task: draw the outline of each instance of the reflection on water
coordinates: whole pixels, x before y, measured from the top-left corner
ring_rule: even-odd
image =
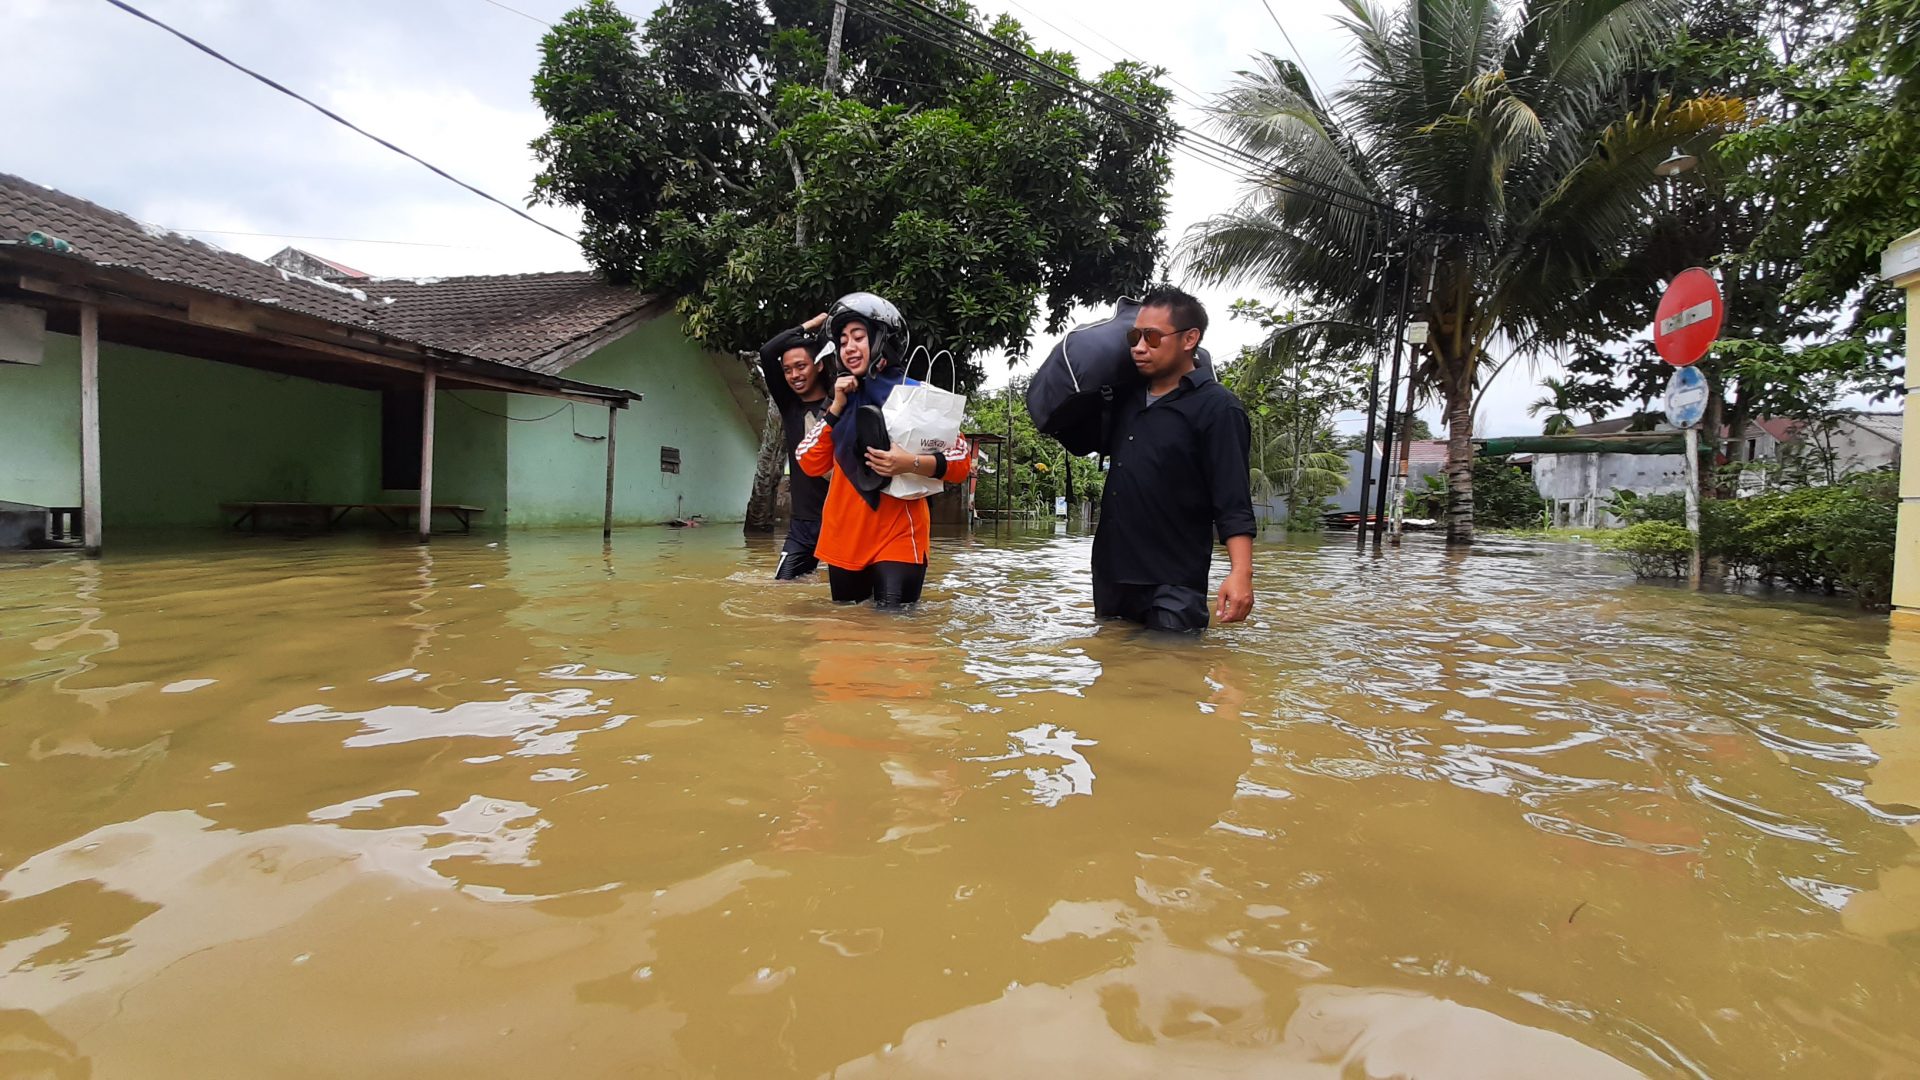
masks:
[[[0,573],[0,1076],[980,1075],[1554,1077],[1916,1074],[1920,1056],[1920,646],[1839,608],[1639,587],[1589,549],[1499,540],[1464,558],[1430,546],[1358,561],[1344,544],[1261,546],[1254,622],[1193,642],[1092,622],[1084,537],[1021,535],[953,540],[938,558],[926,605],[903,617],[829,605],[823,584],[770,584],[771,547],[710,531],[450,538],[425,551],[369,539],[196,538],[200,548],[121,549],[105,562],[9,555]]]

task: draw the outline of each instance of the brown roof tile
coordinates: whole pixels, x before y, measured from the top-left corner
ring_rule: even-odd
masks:
[[[150,226],[98,205],[0,172],[0,242],[23,241],[34,230],[69,242],[75,257],[246,301],[265,303],[410,342],[497,362],[552,372],[561,365],[536,365],[538,359],[645,307],[651,300],[638,292],[600,283],[589,271],[434,279],[370,279],[345,287],[302,278],[192,238]]]
[[[463,277],[439,279],[373,279],[364,286],[369,295],[393,299],[379,325],[388,332],[480,358],[531,367],[541,357],[570,342],[593,333],[645,307],[649,298],[635,291],[606,285],[588,271],[516,275]]]

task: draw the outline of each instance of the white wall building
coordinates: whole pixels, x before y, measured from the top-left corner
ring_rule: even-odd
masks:
[[[1582,454],[1536,454],[1532,472],[1537,491],[1550,503],[1552,525],[1559,527],[1612,528],[1622,523],[1604,510],[1618,488],[1641,496],[1683,492],[1684,461],[1681,455]],[[1764,418],[1749,425],[1745,437],[1729,446],[1730,456],[1742,462],[1776,462],[1795,454],[1831,450],[1835,478],[1898,464],[1901,442],[1901,414],[1860,412],[1843,415],[1827,430],[1812,430],[1802,423],[1782,418]],[[1631,421],[1621,418],[1577,427],[1568,435],[1588,436],[1623,433]],[[1753,493],[1764,489],[1763,473],[1757,471],[1742,479],[1741,493]],[[1653,431],[1674,430],[1662,422]]]

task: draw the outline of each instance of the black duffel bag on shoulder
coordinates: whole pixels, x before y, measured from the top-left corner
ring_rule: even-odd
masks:
[[[1028,412],[1039,431],[1057,440],[1071,455],[1105,453],[1111,402],[1142,379],[1133,363],[1126,337],[1141,306],[1137,299],[1121,298],[1110,318],[1073,328],[1054,347],[1032,377],[1026,396]],[[1198,350],[1198,366],[1210,369],[1210,356],[1205,348]]]

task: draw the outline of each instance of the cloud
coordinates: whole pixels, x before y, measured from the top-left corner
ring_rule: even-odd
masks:
[[[164,33],[106,4],[48,0],[8,0],[9,62],[0,68],[0,93],[16,106],[0,114],[0,168],[171,228],[204,229],[203,238],[256,258],[293,243],[374,273],[399,275],[525,272],[582,267],[579,249],[360,137]],[[544,26],[484,0],[135,0],[142,9],[510,203],[523,206],[537,167],[526,144],[544,125],[530,92]],[[1126,56],[1167,68],[1186,124],[1202,121],[1192,102],[1222,90],[1256,50],[1295,57],[1262,4],[1192,4],[1170,11],[1162,0],[979,0],[983,12],[1017,17],[1041,46],[1073,51],[1089,75]],[[1347,77],[1346,35],[1333,23],[1341,8],[1332,0],[1275,4],[1309,73],[1329,92]],[[1236,203],[1242,193],[1220,169],[1183,154],[1176,156],[1167,237],[1174,243],[1195,223]],[[1226,318],[1227,304],[1258,289],[1229,286],[1198,290],[1215,318],[1207,344],[1221,358],[1258,339],[1256,328]],[[1532,379],[1509,370],[1489,393],[1484,424],[1493,432],[1526,429]],[[501,0],[543,21],[554,22],[573,5],[569,0]],[[569,232],[580,223],[572,211],[540,206],[533,215]],[[643,18],[653,4],[623,0],[628,13]],[[990,384],[1004,383],[1003,365],[989,360]],[[1054,340],[1042,335],[1032,355],[1043,356]],[[310,240],[243,232],[360,239]]]

